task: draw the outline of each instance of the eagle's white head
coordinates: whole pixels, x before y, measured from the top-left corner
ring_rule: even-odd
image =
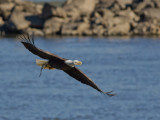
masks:
[[[82,65],[82,62],[78,60],[66,60],[65,63],[69,66],[74,67],[76,65]]]

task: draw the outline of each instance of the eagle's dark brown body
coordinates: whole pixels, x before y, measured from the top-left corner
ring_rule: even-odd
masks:
[[[69,66],[65,64],[65,60],[57,60],[59,61],[55,60],[49,60],[49,62],[48,62],[50,65],[51,66],[54,68],[61,70],[68,70],[72,68],[72,67]]]
[[[35,46],[33,36],[25,35],[23,35],[19,38],[23,41],[21,43],[31,52],[36,55],[37,55],[42,58],[44,59],[48,59],[49,62],[48,63],[51,67],[61,70],[62,70],[69,75],[82,83],[83,83],[92,87],[98,91],[102,93],[104,93],[110,96],[114,96],[115,94],[110,93],[113,91],[109,92],[103,92],[94,82],[81,71],[78,68],[69,66],[64,62],[68,59],[65,59],[58,56],[47,51],[44,51],[40,49]]]

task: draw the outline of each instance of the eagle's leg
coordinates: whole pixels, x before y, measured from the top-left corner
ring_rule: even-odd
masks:
[[[47,64],[43,64],[41,67],[39,78],[41,76],[43,68],[45,68],[48,63]]]

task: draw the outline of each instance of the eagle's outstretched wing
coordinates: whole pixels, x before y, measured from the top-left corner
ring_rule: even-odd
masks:
[[[114,96],[115,94],[110,93],[113,91],[107,92],[103,92],[94,82],[81,71],[77,68],[75,67],[72,68],[68,70],[63,71],[66,73],[77,80],[84,84],[88,85],[92,87],[98,91],[102,93],[106,94],[110,96]]]
[[[66,60],[58,56],[47,51],[42,50],[36,47],[34,43],[34,39],[33,36],[27,35],[21,35],[20,37],[19,35],[19,39],[23,40],[21,42],[29,51],[38,56],[44,59],[48,59],[51,60],[49,59],[56,60]]]

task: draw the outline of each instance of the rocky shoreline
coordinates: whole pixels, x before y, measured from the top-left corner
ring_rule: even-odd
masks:
[[[160,0],[68,0],[61,6],[55,6],[48,3],[40,4],[33,3],[28,1],[16,0],[0,0],[0,28],[1,34],[14,34],[29,33],[33,33],[38,36],[57,35],[67,35],[90,36],[110,36],[121,35],[119,36],[128,35],[160,35]]]

